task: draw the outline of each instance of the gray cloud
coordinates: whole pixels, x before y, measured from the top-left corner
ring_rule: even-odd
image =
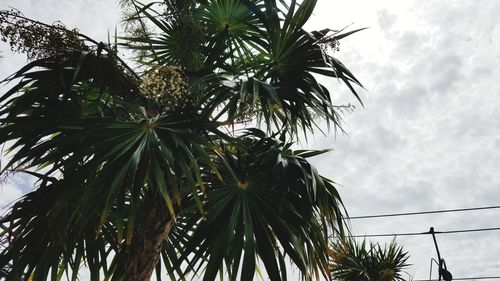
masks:
[[[389,32],[397,21],[397,17],[395,14],[391,14],[390,12],[385,9],[383,10],[379,10],[377,13],[377,23],[384,32]]]
[[[366,41],[354,37],[341,45],[341,56],[367,87],[369,91],[364,93],[366,106],[345,119],[349,135],[317,139],[314,147],[335,147],[333,154],[315,160],[322,172],[343,185],[339,188],[349,211],[352,215],[496,205],[500,203],[500,176],[497,171],[500,164],[500,128],[498,122],[500,115],[500,86],[496,82],[500,69],[500,44],[498,37],[500,26],[495,15],[500,12],[500,1],[482,1],[480,5],[473,1],[428,1],[400,2],[382,1],[369,7],[372,11],[363,15],[372,28],[356,36],[370,38]],[[496,242],[497,232],[444,235],[438,238],[448,264],[456,277],[500,275],[498,258],[500,247]],[[353,221],[353,231],[358,234],[424,231],[431,226],[444,230],[490,227],[497,226],[499,211]],[[435,256],[430,237],[397,238],[411,252],[413,265],[409,272],[419,279],[427,278],[430,258]],[[358,17],[354,12],[343,17]],[[332,88],[339,89],[338,85],[331,83]]]

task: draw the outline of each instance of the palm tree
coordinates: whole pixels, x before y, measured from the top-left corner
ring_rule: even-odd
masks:
[[[138,27],[123,38],[122,46],[136,50],[138,68],[132,69],[117,54],[117,44],[105,44],[61,25],[49,25],[29,19],[14,10],[0,12],[0,33],[13,49],[27,54],[32,61],[5,80],[15,85],[0,97],[0,143],[9,145],[10,162],[2,167],[2,173],[17,172],[27,173],[36,179],[36,188],[16,202],[0,222],[7,228],[0,235],[9,241],[0,254],[1,279],[10,280],[46,280],[77,279],[83,267],[90,271],[90,280],[146,281],[155,273],[158,280],[184,280],[192,276],[208,281],[220,276],[229,280],[252,280],[262,266],[271,280],[286,280],[286,265],[288,259],[298,268],[304,281],[328,275],[328,235],[343,233],[343,205],[332,181],[320,175],[306,159],[326,151],[293,150],[292,145],[301,132],[308,134],[321,128],[320,122],[337,129],[340,123],[339,108],[333,105],[328,89],[317,81],[315,74],[341,79],[359,99],[352,85],[360,83],[331,52],[341,39],[357,31],[343,32],[326,29],[309,33],[302,28],[313,12],[316,1],[243,0],[165,1],[158,6],[133,1],[126,3],[134,11],[127,19]],[[247,130],[235,130],[247,124]]]
[[[353,238],[343,238],[332,244],[331,251],[332,260],[331,267],[331,274],[334,280],[345,281],[404,281],[402,274],[404,269],[409,266],[408,262],[409,254],[393,241],[388,245],[384,245],[384,247],[377,243],[371,243],[367,244],[364,238],[361,243]]]

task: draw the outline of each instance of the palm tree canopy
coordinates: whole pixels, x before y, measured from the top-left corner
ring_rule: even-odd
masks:
[[[117,44],[96,42],[89,37],[59,25],[48,25],[28,19],[15,10],[0,11],[0,34],[15,50],[27,53],[32,61],[4,81],[15,85],[0,96],[0,143],[9,145],[10,161],[2,167],[2,172],[25,172],[36,178],[35,189],[18,200],[0,221],[5,227],[0,234],[9,243],[0,251],[0,277],[10,280],[60,280],[65,276],[75,281],[83,264],[89,269],[91,280],[125,280],[125,264],[135,240],[147,231],[145,221],[160,197],[165,213],[160,219],[167,233],[155,271],[158,279],[184,280],[194,275],[209,281],[220,275],[233,280],[252,280],[261,265],[271,280],[286,280],[286,262],[289,257],[305,281],[329,275],[328,234],[343,234],[343,206],[333,182],[320,175],[306,159],[327,151],[292,150],[292,146],[300,131],[311,132],[323,121],[339,129],[340,116],[327,88],[316,81],[316,74],[341,79],[359,99],[352,85],[360,83],[345,66],[328,51],[337,41],[359,30],[344,33],[327,29],[310,33],[303,29],[317,1],[230,0],[184,1],[164,0],[165,9],[133,1],[127,2],[134,11],[127,20],[139,24],[139,31],[123,36],[121,45],[137,51],[141,71],[133,70],[117,54]],[[227,127],[242,121],[262,126],[236,132]]]
[[[365,238],[360,242],[352,238],[345,238],[338,241],[332,245],[331,254],[333,260],[331,264],[331,273],[334,280],[345,281],[404,281],[402,274],[404,269],[409,266],[408,260],[409,258],[408,252],[404,251],[402,247],[397,245],[394,241],[383,247],[377,243],[371,243],[367,244]]]

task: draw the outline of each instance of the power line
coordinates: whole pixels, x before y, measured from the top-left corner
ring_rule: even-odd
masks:
[[[500,279],[500,276],[493,276],[489,277],[475,277],[457,278],[453,278],[453,280],[485,280]],[[429,281],[428,279],[415,279],[411,281]],[[432,279],[431,281],[438,281],[438,279]]]
[[[428,231],[426,232],[415,232],[403,233],[381,234],[376,234],[354,235],[349,235],[347,236],[355,238],[370,237],[384,237],[405,236],[412,236],[427,235],[432,234]],[[477,232],[492,231],[496,231],[500,230],[500,227],[494,227],[492,228],[468,229],[459,230],[437,231],[433,232],[436,234],[451,234],[462,233]]]
[[[496,206],[475,207],[471,208],[449,209],[442,210],[424,211],[417,212],[395,213],[385,214],[371,215],[367,215],[359,216],[347,217],[344,219],[357,219],[378,218],[386,217],[405,216],[418,215],[431,214],[442,213],[457,212],[474,211],[479,210],[496,209],[500,209],[500,205]]]

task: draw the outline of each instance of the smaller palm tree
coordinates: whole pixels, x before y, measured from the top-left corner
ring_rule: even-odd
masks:
[[[332,245],[331,250],[331,256],[333,261],[331,264],[331,275],[334,280],[345,281],[394,281],[405,280],[401,275],[403,269],[409,266],[408,259],[409,257],[408,252],[403,250],[402,246],[397,245],[394,240],[387,245],[382,246],[378,243],[367,243],[364,238],[361,243],[353,238],[347,238],[344,240],[340,240]]]

